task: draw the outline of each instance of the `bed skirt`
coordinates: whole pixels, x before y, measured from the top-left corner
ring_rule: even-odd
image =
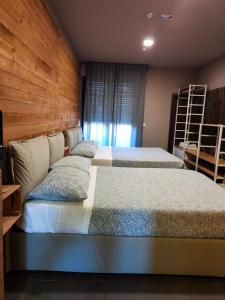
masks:
[[[209,239],[164,238],[144,237],[120,237],[71,234],[44,234],[16,232],[12,232],[10,237],[11,261],[11,269],[16,270],[39,270],[58,271],[81,272],[106,273],[123,273],[146,274],[202,275],[213,276],[225,276],[225,240]]]

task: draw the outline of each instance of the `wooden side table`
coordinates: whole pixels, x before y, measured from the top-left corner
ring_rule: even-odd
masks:
[[[19,185],[2,185],[2,205],[3,225],[3,235],[5,235],[17,221],[21,216],[22,212],[21,194],[20,191],[21,186]]]

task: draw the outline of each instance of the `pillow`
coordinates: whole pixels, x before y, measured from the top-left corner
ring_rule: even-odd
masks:
[[[78,144],[82,142],[83,140],[83,134],[82,129],[79,125],[79,127],[76,127],[77,131],[77,142]]]
[[[36,199],[36,200],[59,201],[81,201],[87,198],[87,193],[89,185],[89,175],[87,172],[77,169],[69,167],[64,168],[56,168],[51,171],[43,181],[41,184],[40,184],[29,193],[26,198],[28,200],[32,200]]]
[[[97,141],[93,140],[86,140],[81,143],[91,144],[89,145],[93,145],[97,148],[96,149],[98,148],[98,144],[99,144]]]
[[[71,167],[82,170],[88,172],[89,172],[89,167],[90,169],[91,162],[89,159],[79,156],[66,156],[68,157],[63,157],[63,158],[56,162],[52,165],[52,169],[54,169],[60,167]]]
[[[84,156],[82,157],[93,158],[95,155],[97,150],[96,146],[95,146],[92,144],[84,142],[81,142],[72,150],[70,154],[73,155]]]
[[[77,140],[77,132],[76,128],[70,128],[72,129],[68,129],[64,131],[65,141],[65,145],[71,150],[75,148],[78,143]]]
[[[64,138],[63,133],[58,133],[51,135],[47,136],[49,144],[50,158],[50,162],[49,160],[50,166],[55,162],[64,157]]]
[[[49,161],[49,146],[48,141],[46,136],[42,136],[28,140],[22,141],[17,141],[9,142],[9,147],[11,148],[12,156],[12,165],[14,181],[22,186],[21,191],[22,202],[23,201],[27,193],[31,191],[34,187],[42,181],[48,173]]]

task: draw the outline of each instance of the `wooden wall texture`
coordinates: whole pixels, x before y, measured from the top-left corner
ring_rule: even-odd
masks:
[[[62,33],[56,26],[49,15],[45,6],[42,0],[4,0],[0,2],[0,108],[4,113],[4,145],[10,140],[14,140],[33,137],[45,133],[50,133],[77,125],[80,119],[80,77],[78,64],[71,50]]]

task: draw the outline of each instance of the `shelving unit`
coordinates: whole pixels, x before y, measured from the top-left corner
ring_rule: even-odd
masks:
[[[176,156],[178,147],[181,143],[184,145],[193,144],[197,145],[198,141],[199,127],[202,122],[203,124],[204,118],[205,104],[207,89],[207,85],[198,85],[190,84],[189,86],[183,89],[179,89],[178,94],[176,113],[173,146],[173,152]],[[184,151],[180,154],[184,156]]]
[[[225,125],[204,124],[200,124],[199,136],[198,141],[197,149],[185,149],[185,157],[184,161],[189,165],[195,168],[196,171],[201,171],[206,174],[210,176],[216,182],[218,182],[221,186],[225,187],[225,150]],[[207,129],[207,134],[205,133],[205,129]],[[210,134],[210,130],[214,132]]]
[[[20,185],[2,185],[2,197],[3,217],[3,235],[5,235],[10,229],[18,220],[21,216],[22,210],[21,198],[20,191]]]

